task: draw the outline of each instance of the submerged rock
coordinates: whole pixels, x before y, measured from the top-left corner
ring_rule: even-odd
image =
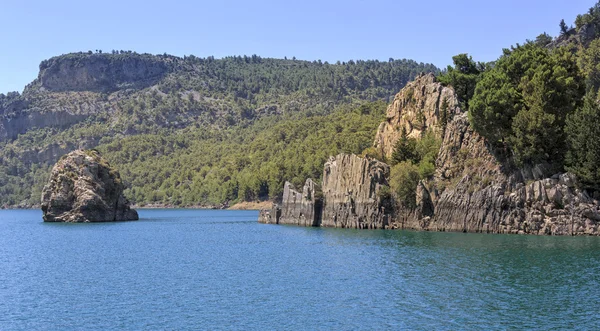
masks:
[[[106,162],[96,150],[77,150],[63,156],[53,168],[47,185],[43,188],[41,204],[44,222],[100,222],[138,220],[138,215],[136,211],[130,208],[129,202],[123,194],[124,187],[117,171]]]

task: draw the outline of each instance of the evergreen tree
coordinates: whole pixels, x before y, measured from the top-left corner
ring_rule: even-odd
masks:
[[[446,128],[448,123],[449,111],[449,107],[448,102],[446,98],[444,98],[440,107],[440,122],[439,124],[442,129],[442,136],[444,136]]]
[[[562,163],[565,147],[564,125],[567,115],[576,109],[585,91],[585,87],[574,57],[567,49],[561,48],[551,52],[532,43],[529,43],[506,52],[493,69],[485,73],[477,87],[471,103],[469,115],[475,130],[492,142],[500,142],[507,143],[513,152],[517,164],[534,163],[545,161],[555,163],[559,168]]]
[[[414,163],[418,163],[416,149],[416,139],[408,137],[406,129],[403,126],[400,138],[396,143],[392,155],[392,164],[397,164],[405,161],[409,161]]]
[[[560,27],[560,31],[561,35],[566,35],[568,32],[568,27],[565,22],[564,19],[562,19],[559,25]]]
[[[600,125],[600,106],[592,93],[588,93],[585,98],[584,105],[580,108],[568,118],[566,129],[569,145],[569,149],[566,159],[566,168],[577,175],[581,183],[587,188],[591,188],[596,190],[600,190]]]
[[[441,83],[452,86],[460,100],[464,102],[464,108],[468,111],[468,104],[473,95],[478,80],[482,70],[485,67],[482,63],[478,64],[471,59],[473,58],[467,55],[469,54],[460,54],[453,57],[454,67],[448,66],[446,73],[438,76],[438,79]]]

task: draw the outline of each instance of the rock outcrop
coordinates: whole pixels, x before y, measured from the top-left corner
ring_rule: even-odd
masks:
[[[321,226],[353,228],[397,228],[418,230],[549,235],[600,235],[600,201],[578,187],[576,177],[571,173],[552,174],[552,166],[543,164],[519,168],[515,166],[506,150],[495,149],[471,127],[466,113],[461,110],[453,90],[436,82],[432,74],[419,77],[397,94],[387,113],[387,120],[380,125],[374,145],[389,157],[403,129],[412,137],[420,139],[426,130],[433,130],[443,139],[436,161],[436,171],[433,177],[419,182],[415,189],[416,209],[393,208],[381,190],[386,186],[390,170],[387,165],[375,160],[360,158],[354,155],[339,155],[326,163],[323,175],[323,210]],[[306,221],[300,221],[297,206],[302,206],[302,194],[291,190],[286,183],[286,194],[280,212],[286,216],[286,224],[308,225]],[[272,218],[277,211],[264,214]]]
[[[387,177],[389,177],[389,165],[373,159],[361,158],[355,155],[341,154],[331,158],[325,165],[322,180],[323,184],[322,191],[314,181],[308,178],[302,192],[296,191],[289,182],[285,183],[282,201],[280,206],[275,206],[270,210],[262,210],[259,215],[259,222],[263,223],[348,228],[386,228],[390,219],[388,198],[380,194],[381,190],[387,186]]]
[[[600,235],[600,202],[591,198],[585,191],[577,188],[577,180],[574,175],[567,173],[546,177],[549,168],[542,165],[517,169],[511,168],[490,150],[483,138],[472,129],[468,122],[466,114],[457,114],[449,124],[436,162],[437,172],[430,186],[441,192],[434,205],[433,215],[426,215],[417,211],[414,215],[397,220],[393,227],[432,231],[446,231],[554,235]],[[418,187],[417,192],[427,191],[426,187]]]
[[[129,203],[123,194],[123,186],[118,172],[109,165],[96,150],[77,150],[63,156],[53,168],[48,184],[43,188],[41,205],[45,222],[99,222],[137,220],[139,216],[135,210],[130,209]]]
[[[518,168],[510,166],[511,162],[490,148],[484,138],[474,131],[470,125],[466,114],[459,111],[448,123],[442,145],[436,161],[436,175],[427,185],[437,193],[433,199],[428,189],[421,181],[417,190],[417,210],[411,215],[396,219],[392,227],[431,231],[446,231],[554,235],[600,235],[600,203],[588,196],[586,192],[577,188],[575,175],[569,174],[549,174],[550,167],[542,165]]]
[[[386,187],[390,169],[387,164],[373,159],[361,158],[355,155],[341,154],[331,158],[325,165],[322,179],[324,203],[322,221],[322,226],[329,227],[354,228],[383,228],[387,226],[389,217],[385,209],[385,202],[379,194],[383,187]]]
[[[305,226],[319,226],[321,221],[322,197],[322,193],[318,184],[314,183],[311,179],[307,179],[302,191],[303,192],[299,192],[294,189],[291,183],[285,182],[280,215],[277,222],[279,224],[285,224]]]
[[[386,114],[386,121],[380,124],[375,138],[374,147],[383,152],[386,157],[391,157],[395,145],[404,129],[409,137],[420,138],[428,129],[442,135],[444,122],[448,121],[453,115],[459,111],[457,97],[452,89],[444,86],[438,82],[433,74],[426,74],[418,77],[412,82],[408,83],[395,97],[392,103],[388,106]]]
[[[132,53],[116,54],[101,54],[73,53],[44,60],[40,65],[40,71],[37,82],[42,88],[51,91],[85,91],[106,92],[126,88],[141,88],[150,86],[167,74],[169,70],[169,66],[165,60],[148,54],[136,54]]]

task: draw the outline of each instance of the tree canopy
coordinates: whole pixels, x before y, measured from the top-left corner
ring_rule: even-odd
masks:
[[[511,150],[517,164],[544,162],[562,164],[565,148],[564,128],[566,117],[578,107],[585,92],[585,84],[576,62],[575,56],[564,47],[551,51],[532,43],[528,43],[510,50],[505,50],[505,54],[498,60],[494,68],[484,73],[481,80],[477,85],[470,107],[469,114],[474,128],[493,143],[505,143]]]

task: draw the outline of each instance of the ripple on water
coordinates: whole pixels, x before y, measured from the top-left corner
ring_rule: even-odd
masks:
[[[424,233],[404,231],[365,231],[266,225],[256,223],[257,213],[249,211],[165,210],[141,210],[141,221],[104,224],[45,224],[39,211],[0,211],[0,311],[0,329],[276,329],[596,329],[600,323],[597,311],[600,306],[600,238],[545,237],[448,233]]]

